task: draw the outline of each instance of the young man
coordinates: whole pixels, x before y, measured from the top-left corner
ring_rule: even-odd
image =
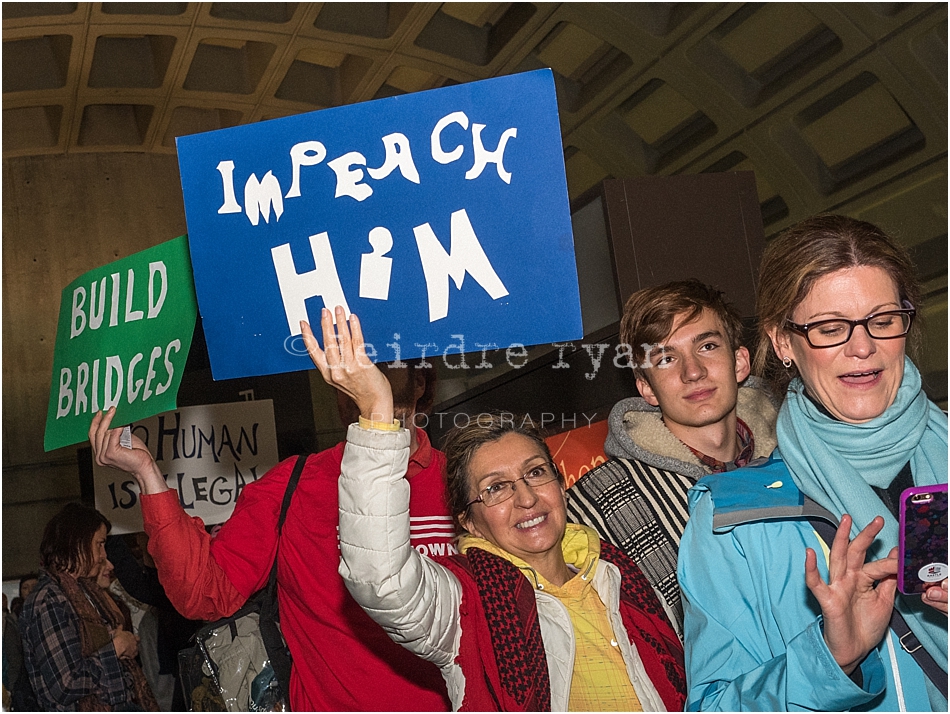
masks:
[[[232,614],[267,581],[276,550],[278,554],[278,595],[282,629],[293,658],[289,699],[294,711],[447,711],[450,702],[439,670],[398,645],[370,619],[349,594],[337,570],[340,560],[338,530],[338,483],[344,443],[308,458],[288,511],[278,547],[276,531],[281,502],[296,459],[287,459],[243,490],[234,511],[212,542],[200,519],[187,516],[143,444],[135,439],[131,450],[119,446],[120,429],[109,430],[113,412],[95,416],[89,434],[97,462],[130,472],[140,484],[144,523],[151,553],[168,596],[182,616],[212,620]],[[454,529],[444,498],[444,456],[432,447],[424,431],[415,430],[406,477],[410,485],[410,543],[422,553],[452,553]],[[418,369],[409,361],[384,371],[393,387],[398,416],[405,423],[432,405],[435,369]]]
[[[614,406],[609,417],[609,432],[604,449],[610,460],[584,476],[567,491],[569,518],[588,525],[635,560],[658,593],[678,633],[682,632],[683,615],[676,575],[677,549],[688,518],[687,491],[702,476],[746,465],[752,459],[769,455],[776,445],[774,428],[777,412],[762,382],[751,376],[749,351],[740,344],[742,325],[736,310],[726,302],[722,293],[693,279],[638,291],[626,303],[620,329],[621,342],[631,347],[637,386],[642,397],[625,399]]]

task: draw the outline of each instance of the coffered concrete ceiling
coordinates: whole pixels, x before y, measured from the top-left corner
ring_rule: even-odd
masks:
[[[755,170],[767,234],[813,212],[838,209],[885,186],[900,185],[920,201],[939,196],[946,206],[947,92],[947,5],[934,3],[3,3],[3,157],[66,152],[174,152],[176,136],[548,66],[554,70],[558,87],[567,172],[572,200],[596,189],[602,178],[704,171]]]

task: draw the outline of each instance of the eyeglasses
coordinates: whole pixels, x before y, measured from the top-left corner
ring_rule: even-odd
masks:
[[[804,336],[811,347],[820,349],[833,347],[848,343],[856,326],[863,326],[870,337],[879,340],[894,339],[906,336],[911,326],[917,311],[906,302],[909,307],[903,309],[876,313],[859,320],[836,319],[822,320],[806,324],[796,324],[787,319],[785,327]]]
[[[558,478],[558,473],[553,463],[546,462],[533,467],[526,473],[515,480],[502,480],[494,482],[479,492],[478,497],[469,502],[465,507],[467,509],[476,503],[482,502],[486,507],[493,507],[513,498],[518,481],[523,481],[533,489],[554,481]]]

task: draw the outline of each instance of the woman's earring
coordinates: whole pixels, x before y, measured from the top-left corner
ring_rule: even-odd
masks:
[[[782,359],[782,363],[786,370],[790,369],[792,365],[793,364],[791,359],[787,356]]]

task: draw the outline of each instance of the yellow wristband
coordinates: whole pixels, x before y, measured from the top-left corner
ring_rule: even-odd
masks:
[[[394,419],[391,423],[369,420],[361,416],[359,418],[359,426],[364,429],[372,429],[384,431],[397,431],[401,429],[401,424],[398,419]]]

